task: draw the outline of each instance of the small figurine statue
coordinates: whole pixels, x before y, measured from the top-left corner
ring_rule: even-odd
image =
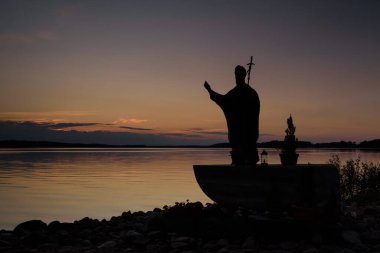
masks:
[[[294,126],[292,117],[291,114],[287,121],[288,128],[285,131],[286,135],[283,144],[280,155],[282,165],[296,165],[297,163],[298,158],[299,154],[296,153],[296,148],[298,140],[295,136],[295,133],[296,127]]]
[[[268,165],[268,152],[264,149],[261,154],[261,164],[264,165]]]

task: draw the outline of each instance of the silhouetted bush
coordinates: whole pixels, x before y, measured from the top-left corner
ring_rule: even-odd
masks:
[[[341,196],[342,200],[351,201],[355,201],[363,203],[374,202],[380,200],[380,164],[375,164],[371,162],[361,162],[360,158],[347,160],[345,164],[342,163],[338,155],[333,155],[329,162],[333,165],[339,170],[340,176],[340,186]]]

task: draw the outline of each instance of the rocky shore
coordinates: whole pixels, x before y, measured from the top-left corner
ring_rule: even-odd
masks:
[[[278,217],[268,214],[259,214],[245,209],[227,210],[214,204],[205,206],[198,202],[194,203],[187,202],[146,212],[124,212],[120,216],[101,221],[87,217],[72,223],[63,223],[56,221],[47,224],[39,220],[28,221],[20,224],[12,231],[0,230],[0,252],[57,252],[61,253],[76,252],[96,253],[101,252],[131,252],[170,253],[213,252],[221,253],[230,252],[251,252],[266,253],[277,252],[286,253],[299,252],[303,253],[336,252],[346,253],[359,252],[380,252],[380,203],[364,206],[346,205],[337,221],[324,223],[288,219],[284,216]]]

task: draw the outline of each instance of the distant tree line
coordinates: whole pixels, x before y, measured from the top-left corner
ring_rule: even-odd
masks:
[[[298,141],[297,143],[297,147],[300,148],[323,148],[346,149],[380,149],[380,139],[377,139],[369,141],[364,141],[359,143],[353,142],[340,141],[340,142],[318,143],[314,143],[306,141]],[[275,148],[280,149],[283,145],[283,141],[277,141],[276,140],[272,141],[259,143],[256,145],[260,148]],[[215,144],[210,146],[215,148],[222,147],[229,147],[229,143],[218,143],[220,144]]]
[[[143,147],[147,147],[144,145],[113,145],[101,144],[97,144],[69,143],[56,142],[42,141],[30,141],[8,140],[3,140],[5,141],[0,141],[0,148],[113,148],[134,147],[138,148]]]

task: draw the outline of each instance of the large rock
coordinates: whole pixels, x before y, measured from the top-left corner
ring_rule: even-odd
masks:
[[[242,246],[245,249],[251,249],[255,248],[256,244],[256,241],[254,237],[248,237],[244,242]]]
[[[182,242],[181,241],[177,242],[172,242],[171,244],[171,248],[176,249],[183,249],[189,246],[190,245],[186,242]]]
[[[114,247],[118,244],[114,241],[109,241],[105,242],[97,247],[99,249],[109,249]]]
[[[354,231],[347,230],[342,232],[342,237],[344,241],[350,244],[357,245],[361,245],[362,243],[359,237],[359,233],[358,233]]]
[[[376,244],[380,242],[380,230],[376,230],[372,231],[367,231],[363,233],[362,232],[363,240],[364,242],[372,244]]]
[[[314,248],[310,248],[305,250],[301,253],[319,253],[318,249]]]
[[[33,233],[38,232],[42,232],[46,230],[47,228],[47,227],[46,223],[45,223],[40,220],[31,220],[29,221],[28,221],[21,223],[15,227],[14,232],[15,234],[19,236],[21,235]]]
[[[125,237],[127,239],[135,239],[143,237],[143,235],[142,234],[138,232],[133,230],[128,230],[130,231],[126,231],[123,235],[122,237]]]

